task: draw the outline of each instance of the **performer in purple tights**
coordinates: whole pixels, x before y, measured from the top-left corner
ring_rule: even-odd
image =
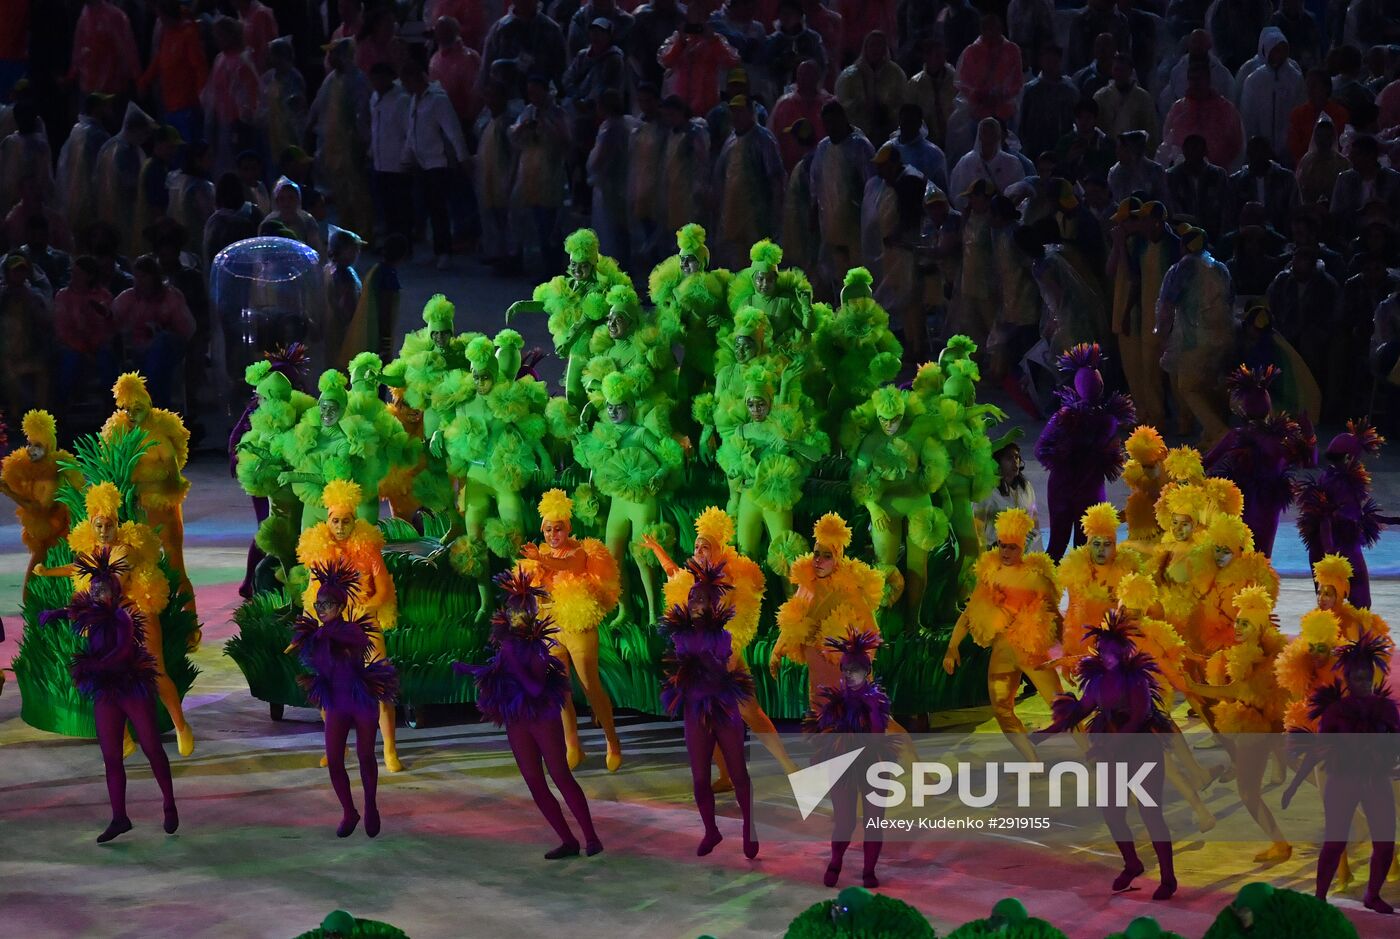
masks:
[[[285,348],[279,348],[265,356],[272,365],[272,371],[286,375],[295,390],[303,391],[309,358],[304,345],[300,343],[293,343]],[[251,427],[251,417],[261,402],[254,393],[230,432],[228,447],[230,474],[237,479],[238,446]],[[257,566],[266,555],[254,542],[249,548],[245,577],[239,589],[239,595],[246,599],[253,595],[255,588],[254,580]],[[267,519],[270,513],[269,500],[265,497],[251,497],[256,518],[259,525]]]
[[[827,888],[837,885],[845,853],[850,846],[862,798],[869,788],[864,784],[870,764],[889,758],[894,748],[874,744],[889,728],[891,704],[885,692],[872,677],[872,653],[882,644],[878,633],[856,631],[853,627],[845,637],[829,637],[825,646],[840,654],[841,679],[838,685],[818,688],[815,707],[804,723],[804,731],[820,735],[812,762],[831,760],[856,747],[862,748],[855,764],[845,772],[832,789],[833,811],[833,836],[830,860],[822,880]],[[871,829],[867,824],[863,840],[862,886],[873,889],[880,886],[875,870],[883,844],[878,828]],[[864,809],[866,820],[883,816],[883,809],[864,799]]]
[[[1254,535],[1256,550],[1271,557],[1281,514],[1293,500],[1293,470],[1316,465],[1316,438],[1306,413],[1296,420],[1287,413],[1273,413],[1269,389],[1281,372],[1271,364],[1255,370],[1240,364],[1227,379],[1232,410],[1247,422],[1229,431],[1204,458],[1205,468],[1210,475],[1229,479],[1239,487],[1244,497],[1243,520]]]
[[[1070,544],[1079,545],[1087,541],[1077,522],[1089,507],[1106,500],[1105,485],[1122,474],[1126,459],[1121,437],[1131,429],[1136,419],[1132,399],[1118,392],[1106,396],[1099,368],[1102,358],[1098,343],[1080,343],[1061,355],[1057,364],[1062,373],[1073,376],[1070,384],[1055,391],[1062,404],[1050,418],[1035,445],[1035,456],[1048,471],[1047,501],[1050,529],[1047,553],[1058,562]]]
[[[477,705],[484,716],[505,728],[515,761],[538,809],[562,842],[544,855],[551,860],[579,855],[580,847],[546,781],[546,770],[583,832],[586,854],[593,857],[604,850],[593,824],[586,796],[569,769],[561,710],[571,690],[568,674],[561,660],[552,654],[554,628],[549,617],[539,615],[539,601],[548,594],[533,582],[529,573],[517,570],[501,573],[494,579],[504,592],[503,605],[493,614],[491,639],[496,651],[486,664],[478,666],[455,663],[453,668],[476,679]]]
[[[397,691],[397,674],[388,659],[371,658],[373,619],[363,616],[346,620],[343,613],[359,592],[359,573],[350,565],[338,561],[326,566],[313,565],[310,589],[316,590],[315,617],[302,613],[293,624],[294,638],[287,651],[295,651],[312,674],[298,678],[310,703],[323,711],[325,726],[325,750],[331,783],[344,813],[336,834],[342,839],[352,834],[361,817],[354,804],[345,763],[345,749],[351,728],[355,730],[357,756],[365,806],[365,833],[372,838],[380,833],[381,821],[377,806],[377,765],[376,748],[380,703],[393,701]]]
[[[66,609],[47,611],[40,616],[42,624],[65,618],[75,635],[87,639],[87,647],[75,653],[69,668],[76,690],[93,701],[98,742],[103,757],[112,821],[96,839],[99,844],[108,842],[133,828],[126,810],[126,775],[123,762],[123,739],[126,725],[129,721],[163,796],[164,830],[173,834],[179,826],[169,762],[159,738],[155,695],[156,662],[146,649],[143,615],[123,599],[120,578],[129,570],[123,561],[112,561],[106,548],[93,555],[79,555],[74,566],[90,579],[89,589],[75,594]]]
[[[1151,764],[1155,767],[1141,782],[1155,806],[1139,805],[1139,811],[1150,836],[1159,865],[1159,885],[1152,898],[1168,900],[1176,890],[1172,838],[1163,813],[1165,740],[1175,730],[1163,706],[1156,662],[1136,645],[1137,626],[1129,613],[1115,609],[1106,615],[1101,626],[1088,628],[1085,643],[1094,650],[1076,665],[1081,694],[1061,693],[1052,704],[1052,724],[1039,735],[1074,730],[1086,722],[1084,729],[1090,733],[1089,757],[1131,777],[1139,766]],[[1127,820],[1128,806],[1104,806],[1104,818],[1125,864],[1112,885],[1114,892],[1126,890],[1145,869],[1136,852],[1134,834]]]
[[[1377,454],[1385,441],[1365,419],[1347,422],[1347,431],[1334,437],[1326,448],[1324,469],[1315,479],[1295,485],[1295,496],[1298,506],[1298,530],[1308,550],[1310,564],[1316,564],[1325,554],[1340,554],[1351,563],[1353,571],[1349,600],[1355,607],[1370,608],[1369,575],[1363,551],[1377,544],[1382,526],[1398,521],[1383,515],[1371,495],[1371,479],[1361,460],[1365,454]]]
[[[708,565],[692,559],[686,566],[695,579],[685,606],[675,605],[666,612],[658,628],[671,641],[673,669],[662,687],[661,702],[669,714],[683,716],[685,742],[692,774],[693,792],[705,831],[695,854],[705,857],[723,840],[715,819],[715,798],[710,777],[711,759],[717,745],[727,767],[743,819],[743,852],[750,860],[758,856],[759,844],[753,836],[751,813],[752,790],[746,762],[741,704],[753,694],[753,680],[746,670],[729,667],[732,645],[727,626],[736,611],[724,596],[731,586],[723,580],[723,564]]]
[[[1324,764],[1323,796],[1325,840],[1319,855],[1315,891],[1317,897],[1324,899],[1344,853],[1357,807],[1364,812],[1373,842],[1369,876],[1363,899],[1365,907],[1389,915],[1394,908],[1379,896],[1395,853],[1396,809],[1391,780],[1397,755],[1394,736],[1382,744],[1366,745],[1350,734],[1400,734],[1400,710],[1384,684],[1390,650],[1389,638],[1368,632],[1355,641],[1337,649],[1334,667],[1343,679],[1319,689],[1311,698],[1310,716],[1318,721],[1318,734],[1345,734],[1333,744],[1310,747],[1295,777],[1281,797],[1286,809],[1302,781],[1310,776],[1319,762]]]

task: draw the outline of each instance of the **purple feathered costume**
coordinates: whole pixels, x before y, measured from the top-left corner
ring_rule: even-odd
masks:
[[[294,638],[287,651],[294,651],[313,674],[299,678],[310,702],[323,710],[325,722],[325,750],[330,780],[344,813],[336,835],[348,838],[361,818],[354,805],[345,764],[345,749],[351,728],[355,729],[357,758],[364,796],[366,834],[374,838],[381,830],[377,806],[377,747],[379,703],[393,700],[397,693],[398,677],[390,661],[371,658],[372,622],[367,618],[344,619],[343,612],[359,591],[359,572],[342,560],[312,568],[318,616],[300,615],[293,625]],[[327,605],[338,606],[332,613]]]
[[[125,728],[129,721],[140,746],[148,760],[163,797],[164,831],[174,833],[179,824],[169,763],[159,737],[155,695],[156,661],[146,648],[144,616],[122,598],[121,577],[130,570],[124,561],[112,561],[105,547],[94,556],[80,555],[74,563],[78,571],[89,578],[89,590],[75,594],[66,609],[46,611],[40,617],[41,624],[65,619],[76,636],[86,639],[86,647],[74,655],[69,669],[78,692],[93,700],[95,725],[103,761],[113,820],[96,841],[104,843],[133,828],[125,809],[126,775],[123,760]]]
[[[1400,710],[1384,684],[1391,647],[1389,638],[1368,632],[1355,641],[1336,649],[1334,668],[1343,679],[1318,689],[1310,700],[1310,716],[1317,720],[1319,735],[1337,735],[1309,748],[1282,800],[1286,808],[1300,784],[1320,761],[1325,763],[1323,797],[1326,839],[1319,854],[1315,891],[1318,898],[1325,898],[1344,852],[1357,807],[1364,811],[1372,839],[1372,855],[1363,905],[1380,913],[1394,912],[1379,895],[1395,854],[1396,810],[1391,781],[1395,769],[1400,727]],[[1388,735],[1373,742],[1358,740],[1357,734]]]
[[[1048,471],[1047,506],[1050,522],[1048,554],[1059,561],[1071,543],[1082,544],[1086,540],[1078,522],[1087,508],[1106,499],[1106,483],[1120,477],[1126,458],[1120,438],[1136,421],[1134,405],[1130,397],[1117,392],[1106,396],[1099,368],[1103,356],[1097,343],[1080,343],[1061,356],[1057,363],[1061,372],[1073,376],[1072,383],[1055,391],[1062,404],[1047,422],[1035,446],[1035,456]]]
[[[715,821],[715,800],[709,773],[713,754],[717,746],[730,775],[743,817],[743,851],[752,860],[758,853],[758,842],[752,837],[751,788],[744,749],[744,726],[739,705],[754,694],[752,678],[745,670],[729,668],[732,645],[726,626],[734,616],[734,608],[723,596],[731,587],[722,580],[724,564],[708,565],[692,560],[687,566],[694,578],[686,606],[676,605],[666,612],[658,629],[672,642],[671,671],[663,686],[660,699],[669,714],[682,716],[695,800],[706,831],[696,853],[704,857],[723,839]]]
[[[813,762],[827,761],[859,747],[857,760],[832,787],[833,827],[830,859],[822,881],[828,887],[835,887],[854,832],[863,795],[871,791],[866,784],[868,768],[875,762],[893,758],[894,745],[883,737],[889,728],[891,708],[888,696],[871,675],[873,652],[882,644],[879,635],[873,632],[857,632],[853,627],[844,638],[830,637],[825,646],[841,654],[840,666],[842,678],[837,686],[822,686],[817,690],[815,706],[804,722],[804,731],[818,736]],[[873,889],[879,885],[875,870],[883,844],[878,828],[869,828],[869,820],[883,817],[883,809],[866,799],[863,806],[867,822],[863,843],[863,886]]]
[[[1244,497],[1243,519],[1253,533],[1256,550],[1271,557],[1281,514],[1293,501],[1293,470],[1316,465],[1316,437],[1304,413],[1301,422],[1284,413],[1273,414],[1269,388],[1281,372],[1271,365],[1256,370],[1241,364],[1227,379],[1232,406],[1247,421],[1243,426],[1231,429],[1203,460],[1209,475],[1230,479],[1239,487]]]
[[[1139,811],[1150,835],[1159,865],[1160,882],[1153,899],[1170,899],[1176,889],[1171,833],[1163,816],[1164,749],[1160,735],[1174,730],[1163,704],[1155,659],[1136,647],[1136,624],[1127,613],[1115,609],[1107,614],[1101,626],[1086,629],[1086,642],[1094,651],[1077,662],[1080,696],[1062,692],[1052,704],[1052,722],[1043,733],[1070,731],[1082,726],[1093,735],[1089,756],[1132,778],[1139,766],[1150,764],[1153,768],[1140,782],[1156,805],[1139,805]],[[1124,868],[1113,883],[1113,891],[1123,891],[1145,870],[1136,852],[1134,834],[1128,823],[1126,806],[1104,806],[1104,818],[1124,861]]]
[[[1376,544],[1382,527],[1394,521],[1383,515],[1371,495],[1371,479],[1362,462],[1362,454],[1378,452],[1385,440],[1364,420],[1348,422],[1348,430],[1331,441],[1326,450],[1326,466],[1314,480],[1297,483],[1294,489],[1298,510],[1298,530],[1308,550],[1310,564],[1314,564],[1327,554],[1334,553],[1344,556],[1351,563],[1353,571],[1349,600],[1354,606],[1370,608],[1369,576],[1363,552]]]
[[[581,848],[547,782],[546,771],[583,831],[588,856],[596,855],[604,849],[593,825],[587,799],[569,768],[561,712],[572,690],[564,664],[553,654],[555,629],[550,619],[539,615],[539,602],[548,594],[533,581],[528,571],[506,571],[494,578],[504,594],[502,605],[493,613],[491,641],[496,648],[491,658],[482,666],[454,662],[454,670],[475,680],[478,707],[484,716],[505,728],[515,761],[539,811],[558,835],[561,844],[544,855],[550,860],[577,855]]]

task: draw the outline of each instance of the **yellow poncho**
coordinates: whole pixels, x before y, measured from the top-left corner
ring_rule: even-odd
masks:
[[[381,555],[385,540],[377,527],[358,518],[349,537],[342,542],[334,538],[327,523],[320,523],[302,532],[297,547],[298,562],[308,567],[315,565],[325,565],[338,560],[346,563],[360,574],[359,590],[346,611],[347,618],[366,616],[371,617],[382,632],[396,627],[398,615],[396,589]],[[318,587],[313,577],[303,597],[303,607],[309,613],[314,613],[314,603]]]
[[[998,636],[1004,636],[1025,665],[1033,666],[1043,664],[1056,640],[1059,591],[1055,576],[1054,564],[1048,556],[1038,552],[1025,555],[1021,564],[1014,567],[1003,565],[997,551],[987,551],[978,559],[975,569],[976,583],[963,615],[968,619],[970,636],[982,647],[990,647]]]
[[[518,561],[518,569],[532,575],[549,593],[549,598],[541,603],[541,613],[551,617],[555,626],[564,634],[577,634],[595,631],[606,615],[616,608],[620,595],[620,576],[616,563],[604,544],[596,539],[586,538],[578,541],[576,551],[581,557],[582,562],[580,571],[552,571],[529,558]],[[538,549],[541,555],[548,557],[555,556],[552,548],[542,543]]]

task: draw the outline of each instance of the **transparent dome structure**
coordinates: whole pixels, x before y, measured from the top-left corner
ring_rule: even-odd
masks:
[[[298,241],[279,237],[256,237],[231,244],[216,255],[210,268],[210,291],[213,310],[222,327],[223,359],[234,388],[241,387],[245,368],[268,352],[295,342],[307,343],[314,366],[324,361],[318,342],[324,322],[325,289],[319,256],[314,249]]]

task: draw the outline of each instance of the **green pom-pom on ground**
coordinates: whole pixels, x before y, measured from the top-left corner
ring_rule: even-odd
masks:
[[[1132,921],[1124,931],[1111,934],[1107,939],[1186,939],[1177,933],[1163,929],[1153,917],[1140,917]]]
[[[846,888],[835,899],[823,901],[810,907],[793,920],[785,934],[786,939],[934,939],[936,932],[923,915],[908,903],[859,888]]]
[[[1068,939],[1065,933],[1044,920],[1030,916],[1024,905],[1016,898],[1004,898],[995,905],[989,917],[964,924],[951,932],[947,939],[977,939],[981,937],[1000,937],[1004,939]]]
[[[1253,883],[1243,887],[1233,903],[1219,914],[1203,939],[1242,939],[1248,937],[1275,939],[1358,939],[1358,932],[1339,909],[1311,895],[1262,883]]]

